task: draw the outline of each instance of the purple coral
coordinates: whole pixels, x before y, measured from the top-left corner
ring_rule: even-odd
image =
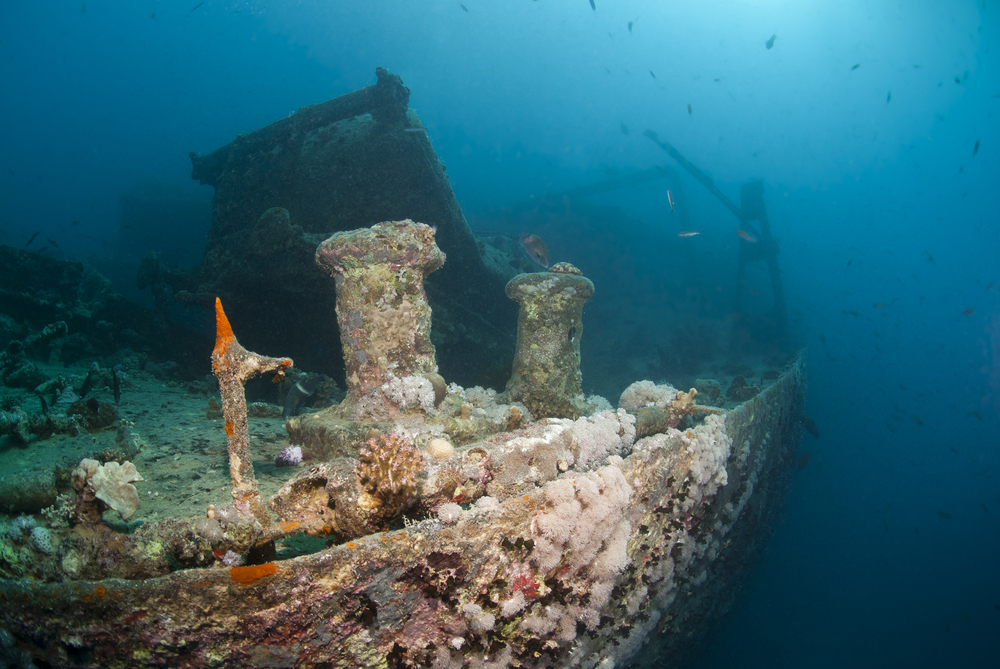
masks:
[[[303,458],[301,446],[286,446],[278,456],[276,457],[275,464],[279,467],[296,465],[301,463]]]
[[[238,567],[243,565],[243,558],[238,554],[231,550],[227,550],[221,559],[222,564],[227,567]]]

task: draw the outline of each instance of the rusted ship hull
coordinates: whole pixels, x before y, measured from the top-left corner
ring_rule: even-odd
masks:
[[[804,384],[804,363],[799,359],[753,400],[688,431],[673,430],[639,440],[621,461],[570,481],[582,500],[585,480],[626,480],[630,494],[598,557],[577,573],[569,573],[567,558],[543,574],[535,558],[545,535],[539,518],[556,512],[553,489],[546,486],[506,500],[491,510],[468,508],[456,524],[431,518],[396,531],[369,535],[310,555],[251,567],[188,569],[151,579],[56,582],[0,580],[0,624],[11,636],[3,652],[12,658],[24,652],[59,667],[335,667],[670,666],[730,604],[779,507],[799,436],[799,417]],[[599,557],[612,549],[612,533],[623,532],[626,567],[603,582],[610,592],[597,592]]]

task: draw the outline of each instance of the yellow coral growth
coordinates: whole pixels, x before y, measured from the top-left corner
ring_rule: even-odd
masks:
[[[367,505],[376,508],[385,520],[389,520],[398,517],[416,494],[418,482],[417,475],[424,469],[424,460],[419,450],[406,438],[393,432],[368,439],[359,450],[359,462],[356,469],[356,474],[359,484],[370,497]]]
[[[676,398],[672,402],[672,409],[675,411],[689,411],[689,408],[695,404],[695,396],[698,394],[696,389],[692,388],[686,393],[682,391],[678,392]]]

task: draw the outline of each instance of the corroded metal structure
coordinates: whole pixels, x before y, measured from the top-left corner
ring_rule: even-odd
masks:
[[[325,274],[311,261],[318,243],[335,233],[406,217],[436,227],[438,244],[450,260],[427,284],[431,302],[438,312],[437,346],[447,355],[445,377],[464,383],[476,378],[484,351],[501,358],[512,345],[514,309],[501,293],[505,280],[484,259],[418,114],[408,107],[410,92],[399,76],[378,67],[375,84],[321,103],[307,106],[285,118],[237,138],[207,155],[191,154],[192,178],[214,188],[212,223],[201,265],[193,268],[169,268],[148,257],[140,274],[157,295],[173,295],[178,302],[212,308],[218,295],[233,318],[257,326],[243,336],[252,350],[281,349],[305,369],[317,369],[340,377],[339,356],[321,344],[329,330],[339,327]]]
[[[529,667],[667,666],[731,603],[747,564],[761,549],[795,455],[805,368],[799,359],[752,399],[723,414],[697,410],[694,393],[648,384],[648,392],[663,391],[667,400],[649,409],[601,411],[576,418],[534,418],[528,406],[480,388],[448,387],[443,398],[411,405],[398,401],[383,423],[348,420],[328,412],[288,420],[289,439],[303,441],[312,460],[267,500],[267,509],[211,508],[207,518],[164,518],[124,536],[107,527],[55,530],[57,548],[36,556],[28,578],[0,580],[0,651],[9,662],[29,657],[61,667]],[[301,533],[328,539],[326,549],[287,560],[274,559],[274,541]],[[433,247],[432,235],[410,223],[380,227],[387,234],[421,232],[425,250]],[[249,565],[225,566],[222,553],[247,555]],[[227,322],[219,322],[221,343],[236,346]],[[239,392],[223,401],[240,403]]]
[[[731,601],[741,570],[736,566],[759,548],[760,536],[779,500],[797,439],[796,419],[803,386],[803,367],[798,361],[757,397],[711,424],[641,439],[615,468],[631,489],[627,506],[616,513],[627,523],[626,567],[614,577],[607,602],[578,624],[562,622],[566,615],[581,615],[593,593],[581,592],[579,571],[567,580],[563,565],[542,573],[532,563],[538,518],[554,508],[544,485],[485,510],[473,506],[452,526],[434,519],[342,543],[314,555],[246,567],[189,569],[142,580],[111,579],[46,583],[29,581],[0,581],[1,625],[58,666],[118,667],[135,666],[422,666],[447,654],[449,663],[460,657],[494,658],[505,653],[527,666],[595,666],[612,657],[619,666],[651,640],[638,660],[652,666],[669,666],[655,656],[676,657],[711,617],[714,604]],[[709,468],[693,474],[694,445],[705,436],[727,444]],[[491,630],[471,619],[462,612],[470,602],[494,618]],[[504,603],[518,600],[518,592],[525,607],[505,619]],[[524,630],[528,615],[538,618],[533,632]]]

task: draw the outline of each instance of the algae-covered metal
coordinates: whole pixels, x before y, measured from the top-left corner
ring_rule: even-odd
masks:
[[[298,558],[243,567],[185,569],[154,578],[51,582],[0,580],[0,623],[25,650],[55,666],[104,667],[161,666],[235,667],[600,666],[666,666],[732,601],[743,563],[759,549],[793,458],[803,384],[803,364],[797,361],[753,400],[686,431],[674,430],[629,442],[627,413],[616,419],[623,428],[617,454],[586,470],[558,467],[531,487],[509,495],[497,484],[453,519],[430,517],[401,529],[368,535]],[[492,454],[502,459],[528,443],[557,462],[582,439],[595,438],[584,422],[551,420],[533,437],[515,436],[497,441]]]

